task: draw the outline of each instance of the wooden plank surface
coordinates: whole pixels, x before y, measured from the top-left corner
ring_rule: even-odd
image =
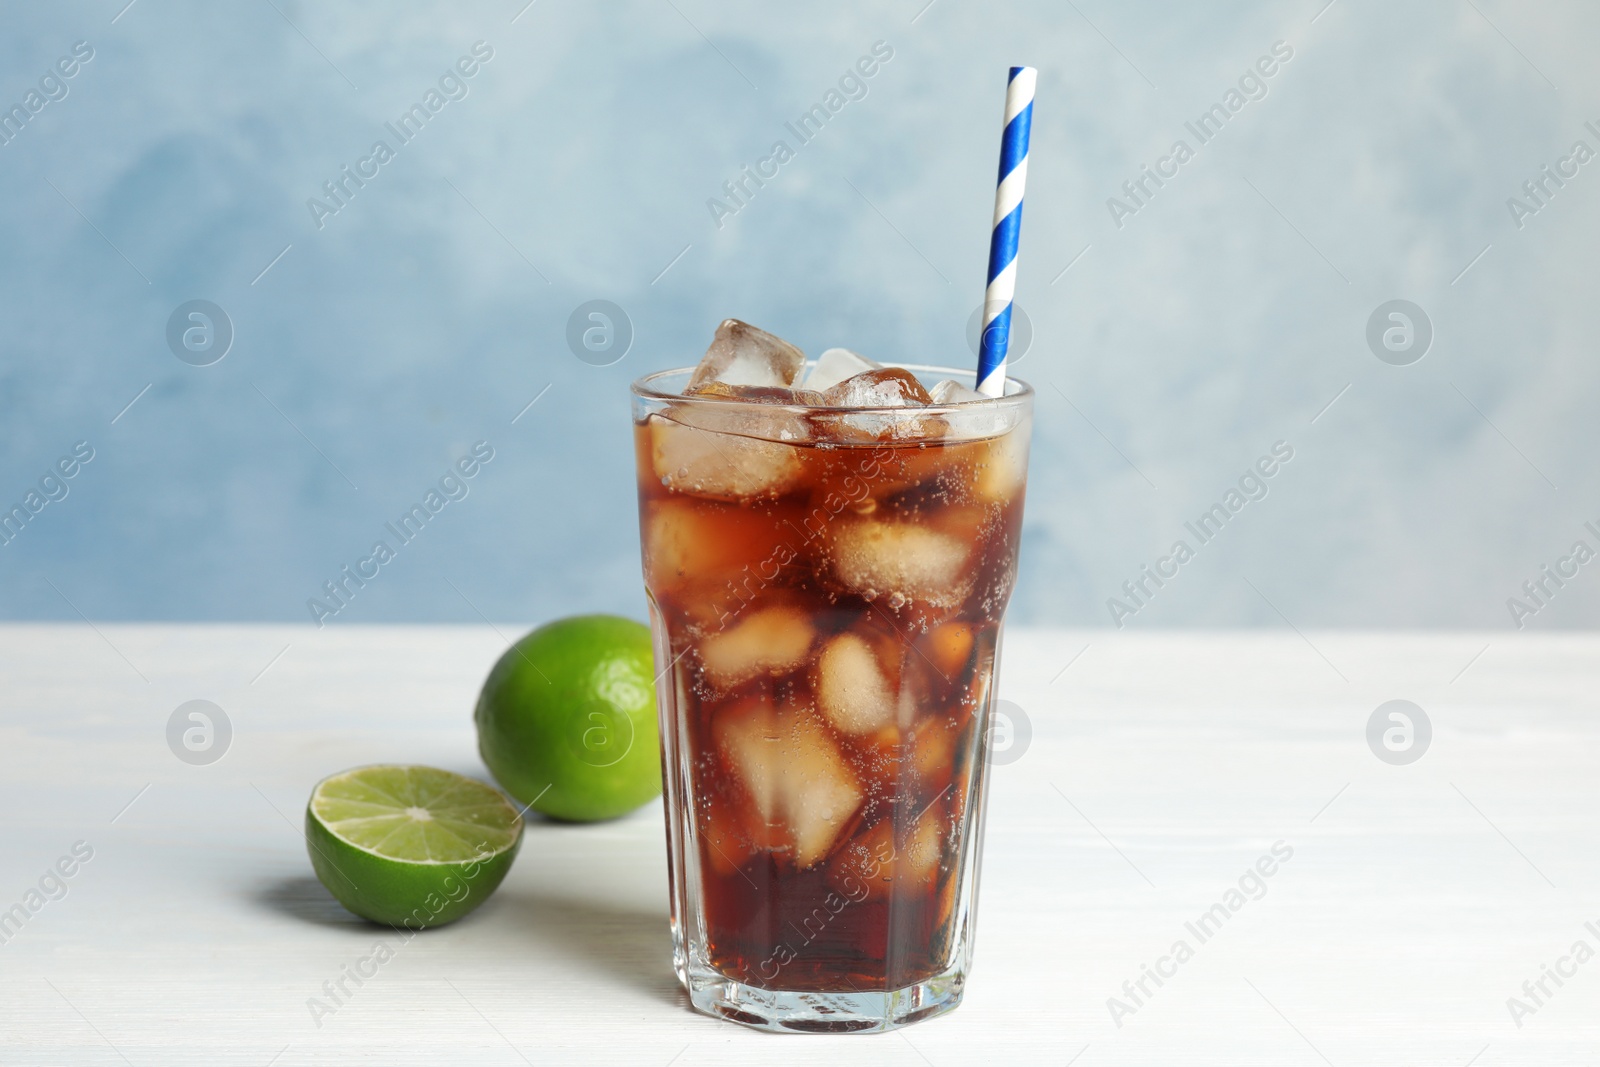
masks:
[[[669,970],[660,807],[583,828],[535,822],[507,883],[468,920],[406,941],[345,914],[312,878],[297,825],[311,785],[327,773],[366,762],[415,760],[481,776],[470,715],[478,685],[510,635],[487,627],[55,626],[0,626],[1,910],[20,902],[79,841],[94,853],[0,947],[0,1063],[13,1064],[726,1064],[1309,1064],[1591,1064],[1600,1062],[1600,959],[1561,964],[1573,974],[1534,1000],[1522,991],[1582,942],[1600,952],[1600,638],[1586,635],[1237,633],[1200,635],[1011,631],[1000,693],[1026,712],[1033,736],[1019,760],[995,770],[975,968],[965,1004],[955,1014],[889,1036],[780,1038],[691,1014]],[[180,763],[164,741],[168,716],[191,698],[217,702],[234,727],[227,755],[207,767]],[[1433,724],[1429,750],[1405,767],[1380,762],[1365,739],[1368,716],[1389,699],[1414,700]],[[307,1003],[382,940],[395,956],[332,1013],[315,1020]],[[1189,927],[1218,903],[1228,914],[1202,942]],[[1168,978],[1123,991],[1164,958]],[[1277,845],[1270,878],[1248,875]],[[1508,997],[1533,1009],[1513,1020]]]

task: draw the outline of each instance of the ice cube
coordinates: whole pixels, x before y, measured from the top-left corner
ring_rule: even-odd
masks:
[[[794,385],[804,367],[805,356],[798,348],[775,336],[736,319],[727,319],[720,324],[706,353],[696,368],[687,385],[688,391],[715,381],[729,385],[787,387]]]
[[[880,364],[847,349],[841,348],[831,348],[824,351],[807,373],[802,383],[803,388],[822,392],[845,380],[863,372],[881,368]]]
[[[921,882],[928,880],[937,868],[940,856],[942,840],[942,811],[936,801],[921,813],[912,828],[901,851],[901,861],[897,866],[896,874],[898,878]]]
[[[943,436],[948,440],[975,440],[1002,436],[1018,427],[1023,420],[1022,412],[1014,405],[1003,405],[992,398],[986,397],[952,378],[938,382],[930,391],[933,405],[960,408],[944,414],[945,423]]]
[[[884,817],[864,832],[855,835],[839,849],[828,870],[829,883],[849,899],[859,902],[881,898],[891,889],[894,881],[896,856],[892,817]]]
[[[727,766],[748,793],[758,816],[784,836],[797,868],[808,869],[825,857],[860,805],[864,794],[845,762],[839,748],[810,709],[789,704],[781,708],[754,702],[727,709],[714,722],[717,745]]]
[[[935,628],[923,643],[927,649],[931,663],[946,680],[953,679],[961,674],[969,660],[975,637],[973,627],[967,623],[952,621]]]
[[[901,368],[881,367],[858,373],[835,384],[824,391],[824,402],[833,407],[861,408],[923,406],[930,402],[930,395],[912,373]]]
[[[961,925],[954,921],[957,893],[963,880],[959,877],[945,877],[938,890],[937,904],[929,924],[934,932],[929,942],[929,959],[947,959],[951,950],[951,943]],[[959,841],[950,846],[953,854],[959,849]]]
[[[814,688],[821,711],[835,728],[848,735],[868,734],[880,730],[894,720],[896,709],[895,694],[876,652],[868,642],[854,633],[846,632],[830,640],[818,658]]]
[[[713,381],[700,386],[685,388],[685,396],[745,401],[751,403],[815,407],[822,406],[824,402],[821,393],[809,389],[778,386],[742,386]]]
[[[833,385],[823,393],[825,405],[841,411],[826,413],[818,417],[817,425],[845,438],[882,441],[939,437],[943,434],[939,418],[907,412],[858,412],[851,409],[920,408],[929,403],[929,395],[914,375],[904,369],[883,367],[857,374]]]
[[[968,562],[972,546],[953,537],[915,524],[864,520],[840,523],[834,538],[832,569],[835,576],[847,589],[869,599],[884,597],[893,607],[909,598],[940,609],[952,607],[964,600],[971,588],[972,580]]]
[[[905,888],[914,883],[926,883],[937,869],[943,844],[942,805],[935,802],[914,819],[910,827],[897,828],[894,815],[885,817],[841,846],[828,869],[829,882],[838,891],[856,901],[881,898],[898,887]]]
[[[735,416],[719,419],[706,411],[711,404],[682,404],[670,409],[667,416],[654,415],[650,419],[653,469],[660,481],[672,490],[720,500],[740,500],[776,496],[790,489],[799,479],[802,465],[793,445],[735,432],[740,429],[758,429]],[[803,435],[804,427],[785,425],[761,428],[771,432]]]
[[[680,500],[668,500],[655,503],[649,508],[645,521],[644,550],[646,576],[652,589],[670,588],[717,563],[721,546],[710,535],[714,528],[694,502]]]
[[[954,380],[947,379],[939,382],[930,391],[931,403],[939,405],[953,405],[989,399],[976,391]]]
[[[644,570],[647,586],[660,602],[686,614],[696,629],[716,624],[724,613],[740,609],[741,584],[749,579],[744,570],[766,563],[783,566],[784,560],[773,555],[772,543],[776,531],[771,519],[755,510],[685,498],[671,498],[652,502],[646,510],[643,525]]]
[[[948,777],[954,765],[956,748],[956,730],[954,724],[942,717],[931,717],[917,727],[914,740],[913,764],[919,777],[925,780],[941,780]]]
[[[926,673],[916,664],[911,664],[910,677],[904,677],[907,672],[903,671],[902,683],[900,687],[896,710],[896,725],[901,732],[909,732],[918,718],[919,705],[925,702],[930,693],[931,685],[926,677],[917,677]],[[925,699],[919,702],[919,696]]]
[[[700,646],[700,659],[709,680],[720,689],[726,690],[763,674],[779,675],[799,667],[813,643],[814,631],[808,616],[798,608],[780,605],[751,612],[733,622],[729,627],[704,639]]]
[[[987,454],[979,467],[974,487],[978,494],[986,499],[999,503],[1006,503],[1021,489],[1026,479],[1029,440],[1028,425],[1025,423],[987,442]]]
[[[896,447],[858,450],[848,467],[866,485],[869,496],[855,502],[855,511],[867,513],[878,507],[894,507],[898,496],[908,489],[923,487],[919,492],[905,498],[909,503],[914,497],[919,501],[955,499],[966,493],[974,476],[971,461],[963,462],[962,456],[940,448]],[[937,421],[934,417],[922,415],[917,408],[898,415],[839,412],[826,412],[817,416],[816,435],[820,438],[826,434],[859,435],[858,424],[870,419],[881,422],[891,417],[918,423]],[[822,481],[812,493],[812,506],[830,507],[837,512],[838,500],[828,501],[828,495],[843,488],[847,494],[860,495],[852,482]],[[919,504],[911,503],[913,511]]]
[[[947,536],[965,544],[976,544],[990,537],[1001,517],[1000,508],[994,504],[980,502],[969,504],[950,504],[943,507],[930,508],[923,518],[923,523]]]

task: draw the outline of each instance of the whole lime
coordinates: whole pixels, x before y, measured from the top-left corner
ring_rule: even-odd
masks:
[[[481,757],[502,787],[521,802],[553,818],[571,821],[595,821],[620,817],[659,795],[662,789],[650,630],[639,622],[615,616],[593,615],[563,619],[536,629],[515,643],[491,669],[475,708]]]

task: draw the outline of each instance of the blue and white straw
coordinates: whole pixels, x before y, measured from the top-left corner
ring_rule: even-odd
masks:
[[[1037,70],[1028,66],[1011,67],[1005,102],[1005,122],[1001,145],[998,184],[996,194],[976,389],[985,396],[998,397],[1004,394],[1006,380],[1005,367],[1012,315],[1018,248]]]

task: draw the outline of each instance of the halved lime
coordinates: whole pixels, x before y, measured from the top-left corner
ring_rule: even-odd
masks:
[[[418,930],[459,919],[485,901],[506,875],[522,839],[523,819],[502,793],[487,784],[447,771],[416,765],[376,765],[353,769],[325,779],[314,788],[306,811],[305,830],[312,866],[324,886],[350,911],[375,922]]]

